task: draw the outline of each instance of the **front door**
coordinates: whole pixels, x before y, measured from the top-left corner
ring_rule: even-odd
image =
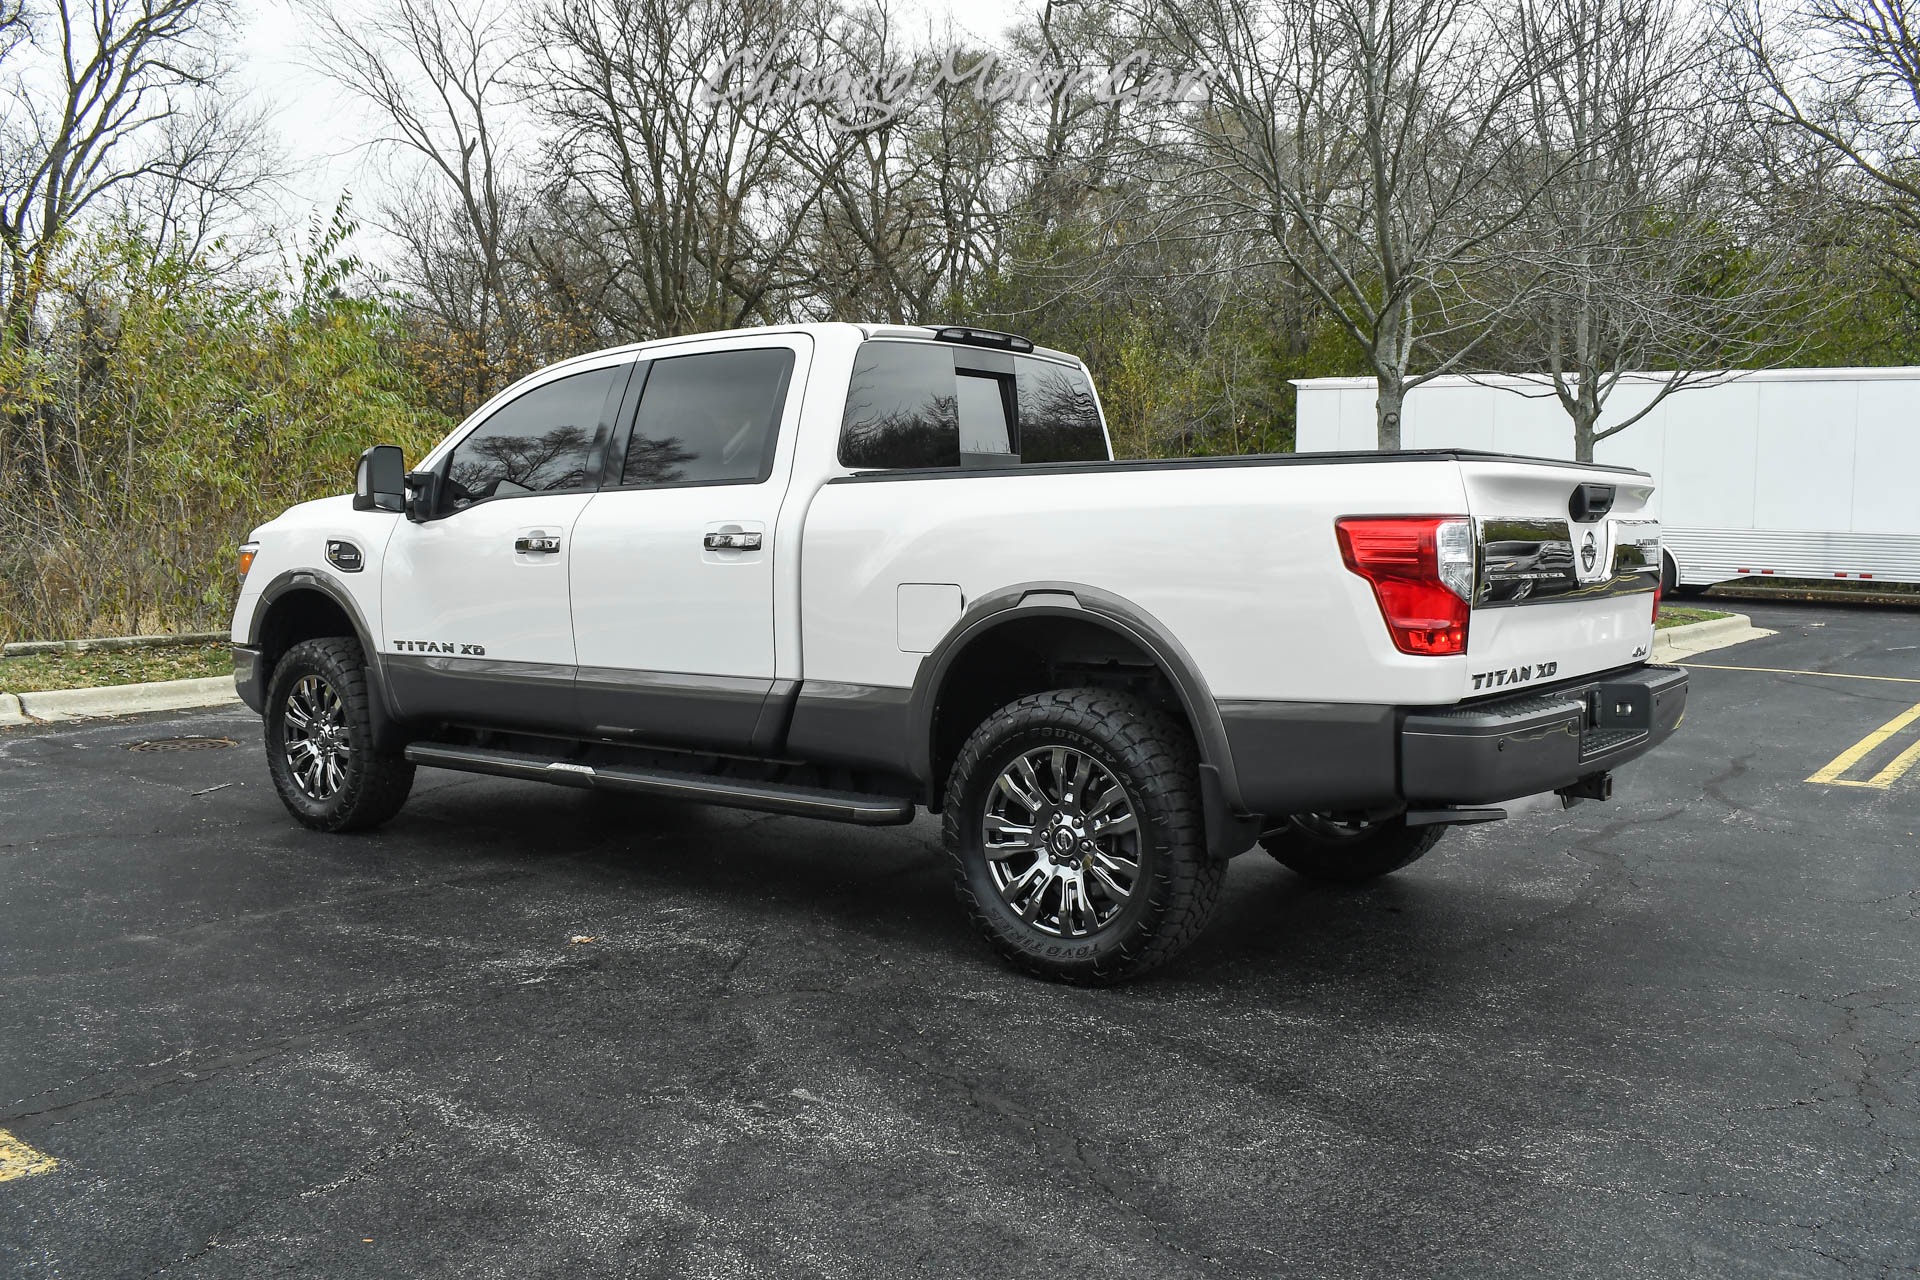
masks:
[[[563,731],[573,727],[572,687],[577,663],[570,614],[569,578],[576,522],[592,496],[613,413],[632,367],[624,362],[544,381],[495,409],[463,436],[435,467],[442,477],[438,512],[425,522],[401,524],[386,549],[383,577],[383,649],[392,693],[401,713],[409,718]]]
[[[582,723],[595,733],[640,741],[744,751],[761,747],[754,736],[775,678],[775,593],[778,519],[791,468],[798,397],[787,392],[803,382],[810,344],[804,337],[768,336],[697,345],[683,354],[656,356],[634,375],[641,388],[632,424],[616,437],[605,488],[591,500],[576,525],[573,542],[573,621],[578,666],[577,707]]]

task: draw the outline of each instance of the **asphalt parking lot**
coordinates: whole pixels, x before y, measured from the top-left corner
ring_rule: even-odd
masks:
[[[868,831],[424,771],[409,809],[373,836],[320,837],[287,820],[266,779],[256,719],[226,711],[0,734],[0,1131],[56,1164],[0,1183],[0,1275],[951,1276],[1905,1275],[1920,1272],[1920,765],[1920,718],[1873,736],[1920,702],[1920,613],[1769,604],[1751,612],[1779,635],[1701,656],[1682,731],[1618,777],[1615,801],[1456,831],[1409,872],[1357,892],[1308,887],[1256,852],[1235,862],[1221,913],[1194,951],[1155,978],[1121,990],[1072,991],[1006,973],[966,929],[937,854],[938,825]],[[230,749],[130,752],[127,745],[186,735],[233,737]]]

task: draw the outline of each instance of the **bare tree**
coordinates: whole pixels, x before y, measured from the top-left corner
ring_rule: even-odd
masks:
[[[1065,78],[1046,92],[1014,101],[1003,125],[1004,149],[1015,180],[1005,202],[1008,240],[995,260],[998,269],[1032,307],[1085,306],[1112,308],[1121,292],[1149,289],[1163,308],[1178,310],[1191,322],[1195,305],[1211,315],[1236,282],[1228,264],[1244,259],[1229,246],[1234,232],[1194,216],[1178,101],[1112,92],[1141,85],[1170,70],[1148,51],[1155,38],[1121,0],[1047,0],[1035,17],[1009,31],[1010,63]],[[1092,75],[1092,82],[1076,82],[1071,76]]]
[[[511,279],[517,206],[513,171],[517,144],[511,124],[514,82],[526,51],[510,9],[498,2],[466,3],[461,0],[384,0],[370,13],[351,12],[324,0],[305,0],[304,9],[318,32],[308,51],[319,68],[375,110],[383,130],[376,141],[416,160],[424,174],[382,210],[388,228],[404,247],[398,274],[417,305],[426,310],[449,340],[439,362],[460,371],[452,399],[457,411],[476,405],[529,364],[525,318]]]
[[[9,54],[29,37],[23,0],[0,0],[0,63],[4,61]]]
[[[800,270],[793,253],[821,196],[818,180],[796,170],[780,140],[806,125],[806,109],[792,99],[752,92],[755,82],[791,67],[795,41],[821,25],[804,7],[766,0],[548,0],[538,19],[540,113],[550,127],[546,168],[569,210],[570,255],[603,278],[609,318],[624,336],[637,338],[734,326],[780,315],[796,292],[818,285]],[[763,55],[768,63],[741,67],[737,79],[715,73],[737,55]]]
[[[940,216],[938,193],[946,184],[925,144],[937,135],[938,103],[930,99],[876,101],[867,104],[819,102],[801,127],[775,138],[790,163],[822,194],[794,246],[798,257],[808,264],[817,284],[798,304],[802,312],[840,321],[884,317],[898,324],[925,318],[940,291],[963,229]],[[885,2],[853,9],[820,11],[821,28],[804,36],[811,63],[843,69],[851,79],[870,84],[912,80],[915,54],[905,43]]]
[[[1525,88],[1536,71],[1506,34],[1511,18],[1480,0],[1176,0],[1153,11],[1169,42],[1212,69],[1212,107],[1191,116],[1196,165],[1186,187],[1195,211],[1211,208],[1219,225],[1259,236],[1271,257],[1295,276],[1362,350],[1377,382],[1377,434],[1380,448],[1399,448],[1402,403],[1407,390],[1466,363],[1512,298],[1491,289],[1502,240],[1530,207],[1545,177],[1526,160]]]
[[[1920,127],[1920,4],[1903,0],[1728,0],[1724,21],[1745,56],[1752,83],[1747,99],[1755,126],[1771,130],[1776,186],[1799,190],[1814,189],[1852,214],[1836,238],[1862,249],[1912,306],[1920,299]]]
[[[1114,192],[1129,189],[1133,179],[1149,177],[1138,166],[1159,170],[1158,157],[1167,141],[1175,104],[1163,101],[1142,102],[1084,84],[1066,87],[1022,103],[1010,130],[1023,189],[1019,215],[1028,229],[1041,231],[1099,221]],[[1034,18],[1008,33],[1013,60],[1053,72],[1095,71],[1118,76],[1123,87],[1160,68],[1141,63],[1147,36],[1120,0],[1045,0]]]
[[[798,249],[812,269],[818,293],[799,302],[801,309],[839,319],[886,318],[898,323],[926,321],[952,315],[973,282],[1003,248],[1006,213],[1014,184],[1006,154],[1010,143],[1007,109],[975,92],[970,74],[992,62],[990,50],[962,48],[949,29],[945,49],[915,49],[904,40],[884,3],[867,7],[826,11],[827,26],[806,59],[814,65],[843,68],[853,83],[901,85],[900,91],[854,107],[822,102],[803,128],[782,133],[777,140],[820,198]],[[962,83],[930,86],[923,81],[935,57]]]
[[[1595,444],[1639,422],[1669,395],[1761,360],[1778,362],[1793,350],[1786,318],[1800,303],[1789,205],[1774,204],[1763,217],[1741,182],[1741,109],[1734,86],[1720,82],[1724,51],[1707,16],[1660,0],[1522,0],[1517,30],[1543,72],[1529,90],[1530,149],[1550,178],[1515,240],[1514,255],[1538,281],[1528,305],[1514,317],[1511,356],[1553,394],[1572,420],[1576,458],[1591,462]],[[1629,370],[1663,370],[1630,412],[1599,427],[1613,393]]]
[[[1806,131],[1829,146],[1882,192],[1911,206],[1920,206],[1920,4],[1910,0],[1809,0],[1778,7],[1765,0],[1744,0],[1730,8],[1730,25],[1756,73],[1759,90],[1753,103],[1764,115]]]
[[[196,157],[187,182],[171,179],[130,183],[116,190],[106,202],[107,216],[124,226],[138,228],[152,244],[171,247],[187,258],[199,259],[213,252],[216,238],[224,251],[219,255],[229,266],[272,251],[272,230],[247,217],[282,175],[282,159],[273,143],[270,120],[266,109],[222,99],[204,98],[164,122],[160,146],[168,155]]]
[[[138,192],[184,214],[187,202],[196,202],[200,227],[265,181],[265,168],[254,155],[258,131],[227,111],[222,95],[227,69],[219,51],[233,29],[227,0],[58,0],[47,13],[12,9],[16,33],[22,24],[36,36],[26,54],[15,50],[0,77],[0,221],[0,327],[15,342],[28,338],[33,308],[53,249],[62,233],[88,210],[114,196],[132,197]],[[8,35],[0,28],[0,50]]]

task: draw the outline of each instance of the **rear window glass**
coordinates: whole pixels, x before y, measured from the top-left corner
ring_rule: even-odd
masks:
[[[1004,461],[1013,452],[1012,425],[1009,419],[1011,380],[1002,376],[961,371],[956,379],[961,454],[996,455]]]
[[[929,343],[867,342],[857,352],[843,419],[840,458],[843,465],[858,469],[957,467],[959,463],[960,443],[957,389],[951,351]]]
[[[1108,459],[1108,448],[1092,389],[1086,374],[1078,368],[1032,357],[1016,357],[1019,452],[1023,463],[1102,461]]]
[[[839,457],[843,465],[860,470],[959,467],[964,457],[994,464],[1106,460],[1106,441],[1090,384],[1079,368],[1038,358],[1014,357],[1011,376],[956,366],[952,347],[924,342],[876,341],[863,344],[856,356],[843,422]]]

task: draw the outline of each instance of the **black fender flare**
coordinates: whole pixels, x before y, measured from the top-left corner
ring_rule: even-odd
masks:
[[[1200,778],[1210,849],[1219,857],[1233,856],[1252,844],[1259,834],[1261,817],[1242,813],[1241,792],[1220,708],[1189,653],[1172,632],[1149,613],[1117,595],[1078,583],[1041,581],[1016,585],[974,602],[920,664],[908,704],[909,772],[933,790],[935,715],[941,691],[953,662],[975,641],[1012,621],[1049,617],[1071,618],[1095,624],[1135,644],[1150,656],[1174,688],[1193,731],[1200,756]]]
[[[277,601],[297,591],[315,591],[331,600],[346,616],[367,659],[373,696],[370,707],[375,747],[380,750],[398,750],[404,739],[387,679],[386,667],[363,613],[350,593],[329,575],[315,570],[301,568],[283,572],[270,581],[257,599],[248,625],[247,645],[258,649],[266,622]]]

